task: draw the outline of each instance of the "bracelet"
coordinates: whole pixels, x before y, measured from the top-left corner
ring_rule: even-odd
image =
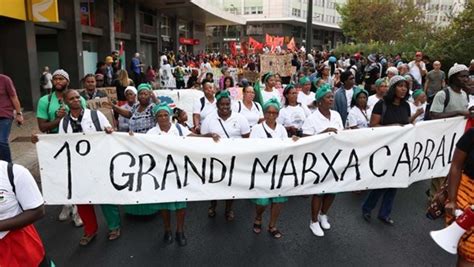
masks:
[[[16,115],[19,116],[23,115],[22,112],[17,112]]]

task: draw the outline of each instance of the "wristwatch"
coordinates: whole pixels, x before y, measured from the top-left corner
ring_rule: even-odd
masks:
[[[22,112],[17,112],[16,115],[18,116],[23,115]]]

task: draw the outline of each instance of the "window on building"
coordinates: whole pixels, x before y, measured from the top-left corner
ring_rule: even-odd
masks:
[[[185,21],[179,20],[178,21],[178,31],[179,37],[189,38],[189,29],[188,25]]]
[[[300,9],[292,8],[292,16],[299,17],[301,17],[301,11]]]
[[[161,16],[161,20],[160,31],[161,35],[166,36],[170,36],[170,23],[169,18],[165,16]]]
[[[261,25],[247,25],[246,28],[246,34],[249,35],[263,35],[263,26]]]
[[[95,26],[95,5],[94,0],[81,0],[80,4],[81,22],[82,25],[91,26]]]
[[[114,31],[117,32],[123,32],[124,22],[124,9],[121,0],[115,0],[114,3]]]
[[[257,14],[263,14],[263,6],[246,6],[248,7],[244,7],[244,15]]]

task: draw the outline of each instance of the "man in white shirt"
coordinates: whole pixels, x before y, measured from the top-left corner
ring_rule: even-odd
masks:
[[[209,82],[205,82],[203,86],[204,96],[196,100],[195,101],[193,107],[193,121],[194,129],[195,133],[199,134],[201,129],[201,124],[207,116],[211,114],[216,112],[216,101],[214,96],[215,92],[214,84]]]
[[[408,65],[410,74],[412,74],[415,79],[416,79],[421,86],[422,83],[422,77],[426,75],[427,71],[425,64],[422,60],[422,52],[418,51],[415,56],[415,60],[411,61]]]

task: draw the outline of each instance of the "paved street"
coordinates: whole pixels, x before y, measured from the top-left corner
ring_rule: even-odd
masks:
[[[430,182],[426,181],[412,185],[409,189],[399,189],[396,199],[393,216],[396,223],[394,227],[384,225],[376,219],[369,224],[361,218],[360,207],[365,195],[349,193],[339,194],[330,212],[332,227],[323,238],[314,237],[309,229],[310,207],[310,198],[294,197],[285,205],[280,220],[279,227],[285,236],[281,240],[275,240],[264,230],[259,236],[251,232],[255,206],[247,200],[240,200],[235,203],[236,221],[228,223],[223,218],[223,202],[219,202],[217,218],[211,219],[207,218],[207,202],[188,203],[186,223],[186,231],[189,246],[182,248],[175,243],[167,247],[162,243],[163,225],[160,215],[139,219],[123,215],[122,237],[115,241],[106,241],[107,230],[99,208],[95,209],[100,219],[100,228],[98,237],[87,247],[79,247],[78,242],[82,234],[82,228],[75,228],[72,223],[56,221],[61,207],[55,206],[47,206],[47,216],[36,224],[48,252],[58,266],[302,266],[306,265],[351,266],[454,266],[456,258],[437,247],[429,236],[429,230],[442,228],[442,221],[433,222],[423,217],[426,200],[424,193]],[[27,142],[12,142],[12,148],[15,161],[32,168],[38,167],[32,160],[36,154],[33,146]],[[13,128],[12,139],[19,141],[24,140],[32,128]],[[268,211],[264,220],[264,225],[268,225]]]

